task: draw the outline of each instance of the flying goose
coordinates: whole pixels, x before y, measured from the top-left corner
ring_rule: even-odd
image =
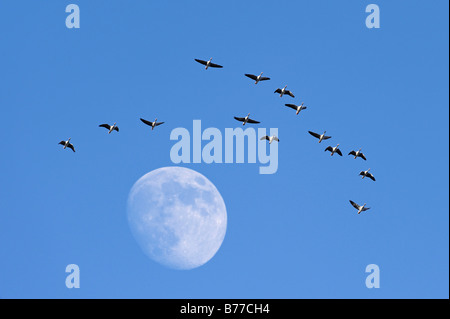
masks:
[[[359,214],[364,211],[366,211],[370,209],[369,207],[364,207],[366,206],[366,202],[363,206],[361,206],[350,200],[351,205],[354,207],[358,210],[358,214]]]
[[[195,59],[195,61],[201,64],[205,65],[205,69],[206,71],[209,67],[218,68],[223,68],[223,66],[216,64],[215,64],[211,62],[212,58],[211,58],[207,61],[202,60],[198,59]]]
[[[365,171],[361,171],[359,175],[363,176],[362,177],[363,180],[366,176],[367,177],[373,180],[374,181],[376,181],[374,177],[370,172],[369,174],[370,169],[369,167],[369,169]]]
[[[278,88],[274,93],[279,93],[281,98],[284,94],[286,94],[292,97],[295,97],[293,93],[290,91],[286,89],[287,85],[282,89]]]
[[[336,144],[338,145],[335,147],[328,146],[325,150],[325,151],[329,151],[331,152],[331,156],[333,156],[335,152],[336,153],[341,156],[342,156],[342,153],[339,148],[338,148],[340,144]]]
[[[237,117],[233,117],[237,120],[244,123],[242,124],[245,125],[247,123],[251,123],[256,124],[260,123],[260,122],[253,120],[249,118],[250,113],[248,113],[248,114],[245,118]]]
[[[107,133],[109,134],[114,130],[118,132],[119,132],[119,130],[118,125],[117,127],[115,122],[112,126],[108,124],[103,124],[99,125],[99,127],[103,127],[107,129],[108,129],[109,132]]]
[[[67,147],[73,150],[74,153],[75,151],[73,144],[70,143],[71,138],[70,137],[67,141],[63,141],[65,140],[59,142],[58,144],[65,146],[63,148],[63,149],[67,149],[65,148]]]
[[[279,141],[278,137],[274,135],[272,136],[266,136],[268,135],[261,137],[260,140],[264,140],[265,139],[269,141],[269,145],[270,144],[274,141],[280,142]]]
[[[285,104],[285,106],[289,107],[295,110],[296,110],[296,115],[298,115],[302,110],[307,109],[306,105],[305,107],[303,101],[301,105],[289,104]]]
[[[147,125],[151,126],[152,127],[152,131],[156,126],[158,126],[162,124],[164,124],[164,122],[155,122],[157,121],[156,117],[154,122],[148,121],[142,118],[140,118],[141,121]]]
[[[353,155],[354,157],[355,160],[357,157],[361,157],[364,160],[366,160],[366,158],[362,152],[361,151],[361,147],[356,153],[353,149],[348,155]]]
[[[331,138],[331,136],[326,136],[326,131],[321,135],[318,134],[311,131],[308,131],[311,135],[319,139],[319,143],[321,143],[323,139],[324,140]]]
[[[257,75],[247,74],[244,75],[255,81],[255,84],[258,84],[258,82],[267,80],[271,80],[270,79],[269,77],[262,77],[263,72],[261,72],[260,75],[256,76]]]

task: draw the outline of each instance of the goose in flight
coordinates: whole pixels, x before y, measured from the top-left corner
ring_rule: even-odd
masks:
[[[370,169],[369,167],[369,169],[365,171],[361,171],[359,175],[363,176],[362,177],[363,180],[366,176],[367,177],[373,180],[374,181],[376,181],[374,177],[370,172],[369,174]]]
[[[340,144],[336,144],[338,145],[335,147],[328,146],[325,150],[325,151],[329,151],[331,152],[331,156],[333,156],[335,152],[336,153],[341,156],[342,156],[342,153],[339,148],[338,148]]]
[[[253,120],[249,118],[250,114],[249,112],[248,114],[245,118],[237,117],[233,117],[238,121],[243,122],[243,125],[247,124],[245,123],[259,124],[260,122]]]
[[[266,136],[268,135],[261,137],[260,140],[264,140],[264,139],[269,141],[269,145],[270,144],[274,141],[280,142],[279,141],[278,137],[274,135],[272,136]]]
[[[212,58],[211,58],[207,61],[202,60],[198,59],[195,59],[195,61],[201,64],[205,65],[205,69],[206,71],[209,67],[216,68],[223,68],[223,66],[216,64],[215,64],[211,62]]]
[[[355,160],[357,157],[361,157],[364,160],[366,160],[366,158],[362,152],[361,153],[361,149],[359,149],[359,150],[355,152],[353,149],[348,155],[353,155],[354,157]]]
[[[73,144],[70,143],[71,138],[70,138],[66,141],[61,141],[57,144],[65,146],[62,148],[65,149],[66,149],[66,147],[70,148],[74,152],[75,152],[75,148],[74,148]]]
[[[152,127],[152,131],[156,126],[158,126],[162,124],[164,124],[164,122],[155,122],[157,121],[156,117],[154,122],[148,121],[142,118],[140,118],[141,121],[147,125],[151,126]]]
[[[263,72],[261,72],[260,75],[256,76],[257,75],[247,74],[244,75],[255,81],[255,84],[257,84],[261,81],[271,80],[270,79],[269,77],[264,77],[262,76]]]
[[[287,85],[282,89],[278,88],[274,93],[279,93],[281,98],[284,94],[286,94],[292,97],[295,97],[293,93],[290,91],[286,89]]]
[[[324,140],[331,138],[331,136],[326,136],[326,131],[321,135],[318,134],[311,131],[308,131],[311,135],[319,139],[319,143],[321,143],[323,139]]]
[[[115,122],[112,126],[108,124],[103,124],[99,125],[99,127],[103,127],[107,129],[108,129],[109,132],[107,133],[109,134],[114,130],[118,132],[119,132],[119,130],[118,125],[117,127]]]
[[[296,110],[296,115],[298,115],[302,110],[307,109],[306,105],[305,107],[303,101],[301,105],[289,104],[285,104],[285,106],[289,107],[295,110]]]
[[[363,206],[361,206],[350,200],[351,205],[356,209],[358,210],[358,214],[359,214],[364,211],[366,211],[370,209],[369,207],[364,207],[366,206],[366,202]]]

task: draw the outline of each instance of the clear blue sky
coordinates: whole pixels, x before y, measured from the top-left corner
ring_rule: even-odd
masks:
[[[121,1],[1,0],[0,5],[0,150],[0,298],[449,298],[449,94],[448,1],[325,0],[319,1]],[[250,113],[265,127],[279,129],[279,169],[275,175],[258,175],[259,164],[185,164],[209,178],[224,197],[228,214],[228,228],[222,247],[210,262],[189,272],[167,269],[146,257],[133,238],[126,219],[126,199],[134,181],[153,169],[172,165],[169,154],[174,142],[169,140],[170,131],[178,126],[192,130],[192,120],[201,119],[204,128],[212,126],[221,129],[240,126],[232,117]],[[81,269],[81,289],[65,288],[65,266],[75,262]],[[374,263],[381,268],[381,289],[365,288],[365,266]],[[81,6],[81,29],[67,29],[65,7],[72,2]],[[381,29],[367,29],[365,7],[374,2],[381,8]],[[211,58],[225,68],[205,71],[193,58]],[[255,85],[242,74],[263,72],[273,80]],[[152,133],[139,122],[139,117],[167,122]],[[334,138],[319,145],[306,131],[328,132]],[[303,101],[309,107],[298,116],[283,103]],[[348,199],[373,207],[370,211],[357,216]],[[345,157],[329,156],[323,148],[340,143]],[[120,133],[108,135],[98,124],[118,122]],[[287,84],[297,97],[279,97],[272,91]],[[65,151],[56,143],[71,136],[77,152]],[[361,180],[357,173],[370,167],[378,181]],[[363,147],[367,162],[346,155],[350,150]]]

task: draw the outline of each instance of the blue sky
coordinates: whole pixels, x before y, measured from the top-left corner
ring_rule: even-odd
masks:
[[[281,4],[270,1],[19,1],[5,0],[0,2],[0,102],[2,113],[0,141],[0,298],[449,298],[449,188],[448,1],[285,1]],[[126,217],[126,200],[132,185],[145,173],[164,166],[173,166],[169,154],[174,142],[169,139],[171,130],[180,126],[192,131],[192,120],[201,118],[203,127],[239,127],[233,116],[244,116],[249,112],[267,128],[279,128],[279,171],[273,175],[258,175],[259,164],[182,164],[205,175],[219,190],[227,206],[228,230],[220,250],[206,265],[187,272],[167,269],[146,257],[131,234]],[[376,30],[365,27],[365,7],[372,2],[381,6],[381,28]],[[66,265],[76,263],[81,269],[81,289],[65,288]],[[72,2],[80,5],[81,29],[67,29],[65,7]],[[365,268],[369,263],[380,266],[381,289],[367,289]],[[205,71],[193,58],[211,58],[225,68]],[[167,122],[152,133],[139,122],[139,117]],[[334,138],[319,145],[306,131],[328,132]],[[263,73],[272,79],[255,86],[243,73]],[[309,107],[298,116],[283,103],[303,101]],[[98,124],[118,122],[121,133],[108,135]],[[351,199],[373,209],[359,216],[347,201]],[[297,96],[280,98],[272,92],[286,84]],[[324,153],[324,147],[340,143],[343,158]],[[71,136],[77,152],[63,149],[56,143]],[[378,181],[361,180],[357,173],[370,167]],[[367,162],[346,155],[350,150],[363,148]]]

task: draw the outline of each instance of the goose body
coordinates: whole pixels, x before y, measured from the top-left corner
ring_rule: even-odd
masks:
[[[354,157],[355,160],[357,157],[361,157],[364,160],[366,160],[366,158],[362,152],[361,153],[361,149],[359,149],[359,150],[355,152],[353,149],[348,155],[353,155]]]
[[[249,118],[250,114],[249,112],[247,116],[243,118],[239,117],[233,117],[238,121],[243,122],[242,126],[243,125],[245,125],[247,123],[255,124],[259,124],[260,122]]]
[[[119,132],[119,129],[117,125],[116,127],[116,123],[112,124],[114,125],[104,124],[99,125],[99,127],[103,127],[107,129],[108,129],[108,134],[109,134],[114,130],[118,132]]]
[[[351,205],[356,209],[358,210],[358,214],[359,214],[364,211],[366,211],[370,209],[369,207],[364,207],[366,206],[366,202],[365,204],[361,206],[350,200]]]
[[[278,137],[274,135],[272,136],[266,136],[268,135],[261,137],[260,140],[267,140],[269,141],[269,145],[270,144],[274,141],[280,142],[279,141]]]
[[[308,131],[311,135],[319,139],[319,143],[320,143],[324,140],[330,139],[332,137],[330,136],[326,136],[326,131],[322,134],[321,135],[317,133],[310,131]]]
[[[274,93],[279,93],[281,98],[284,94],[288,95],[292,97],[295,97],[293,93],[285,88],[287,88],[287,84],[284,88],[280,89],[281,88],[276,89]]]
[[[205,65],[205,69],[206,71],[209,67],[216,68],[223,68],[223,66],[210,62],[212,61],[212,58],[211,58],[207,61],[206,61],[198,59],[193,59],[197,62],[201,64]]]
[[[269,77],[264,77],[262,76],[263,72],[261,72],[260,75],[257,76],[252,74],[246,74],[244,75],[255,81],[255,84],[257,84],[261,81],[271,80],[270,79]]]
[[[373,181],[377,181],[376,180],[372,174],[368,172],[371,170],[370,169],[369,167],[369,169],[365,171],[361,171],[359,175],[363,176],[362,177],[363,180],[366,176],[367,177],[373,180]]]
[[[57,144],[62,145],[63,145],[63,149],[66,149],[67,147],[71,149],[72,149],[73,152],[75,152],[75,148],[74,148],[73,144],[70,143],[71,138],[70,138],[66,141],[61,141]]]
[[[336,153],[341,156],[342,156],[342,153],[339,148],[338,148],[340,144],[336,144],[338,145],[335,147],[328,146],[325,150],[325,151],[329,151],[331,152],[331,156],[333,156],[335,152]]]
[[[296,115],[298,115],[302,110],[307,109],[306,105],[305,107],[303,102],[302,101],[301,105],[289,104],[285,104],[285,106],[289,107],[295,110],[296,110]]]
[[[146,120],[142,118],[139,119],[145,124],[151,126],[152,130],[156,127],[160,125],[164,124],[164,122],[157,122],[157,121],[156,117],[155,120],[153,122]]]

